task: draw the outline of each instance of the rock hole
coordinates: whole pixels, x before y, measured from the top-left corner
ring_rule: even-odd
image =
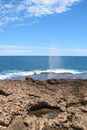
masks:
[[[51,119],[53,119],[57,117],[59,115],[57,114],[63,111],[59,108],[61,107],[52,106],[45,102],[41,102],[31,107],[30,108],[28,111],[28,112],[30,115],[34,115],[38,117],[45,117]]]

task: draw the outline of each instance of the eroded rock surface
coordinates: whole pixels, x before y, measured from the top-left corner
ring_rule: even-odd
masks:
[[[87,80],[73,79],[62,79],[56,80],[58,79],[53,79],[45,81],[36,81],[32,79],[27,77],[25,81],[15,80],[8,80],[0,81],[0,130],[87,130]]]

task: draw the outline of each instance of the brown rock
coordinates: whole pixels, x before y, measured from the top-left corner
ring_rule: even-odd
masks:
[[[32,123],[37,119],[35,116],[29,116],[25,118],[24,123],[27,127],[28,126]]]
[[[87,80],[63,79],[58,80],[56,79],[52,79],[45,81],[36,81],[30,78],[28,78],[24,81],[16,80],[10,80],[0,81],[0,129],[3,130],[57,130],[87,130]]]
[[[25,130],[25,126],[23,122],[23,119],[21,118],[15,118],[10,125],[7,130]]]

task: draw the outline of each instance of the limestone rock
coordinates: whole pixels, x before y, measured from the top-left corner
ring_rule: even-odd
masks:
[[[45,81],[34,80],[28,77],[27,77],[25,81],[17,80],[6,80],[0,81],[0,130],[87,130],[87,80],[73,79],[62,79],[56,80],[58,79],[52,79]]]

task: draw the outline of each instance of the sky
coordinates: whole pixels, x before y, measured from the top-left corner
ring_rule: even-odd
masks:
[[[42,56],[47,55],[68,56],[87,56],[87,0],[0,0],[0,56],[5,56],[12,55],[10,56],[17,55],[15,56],[22,55],[30,55],[28,56],[34,55],[38,55]]]

